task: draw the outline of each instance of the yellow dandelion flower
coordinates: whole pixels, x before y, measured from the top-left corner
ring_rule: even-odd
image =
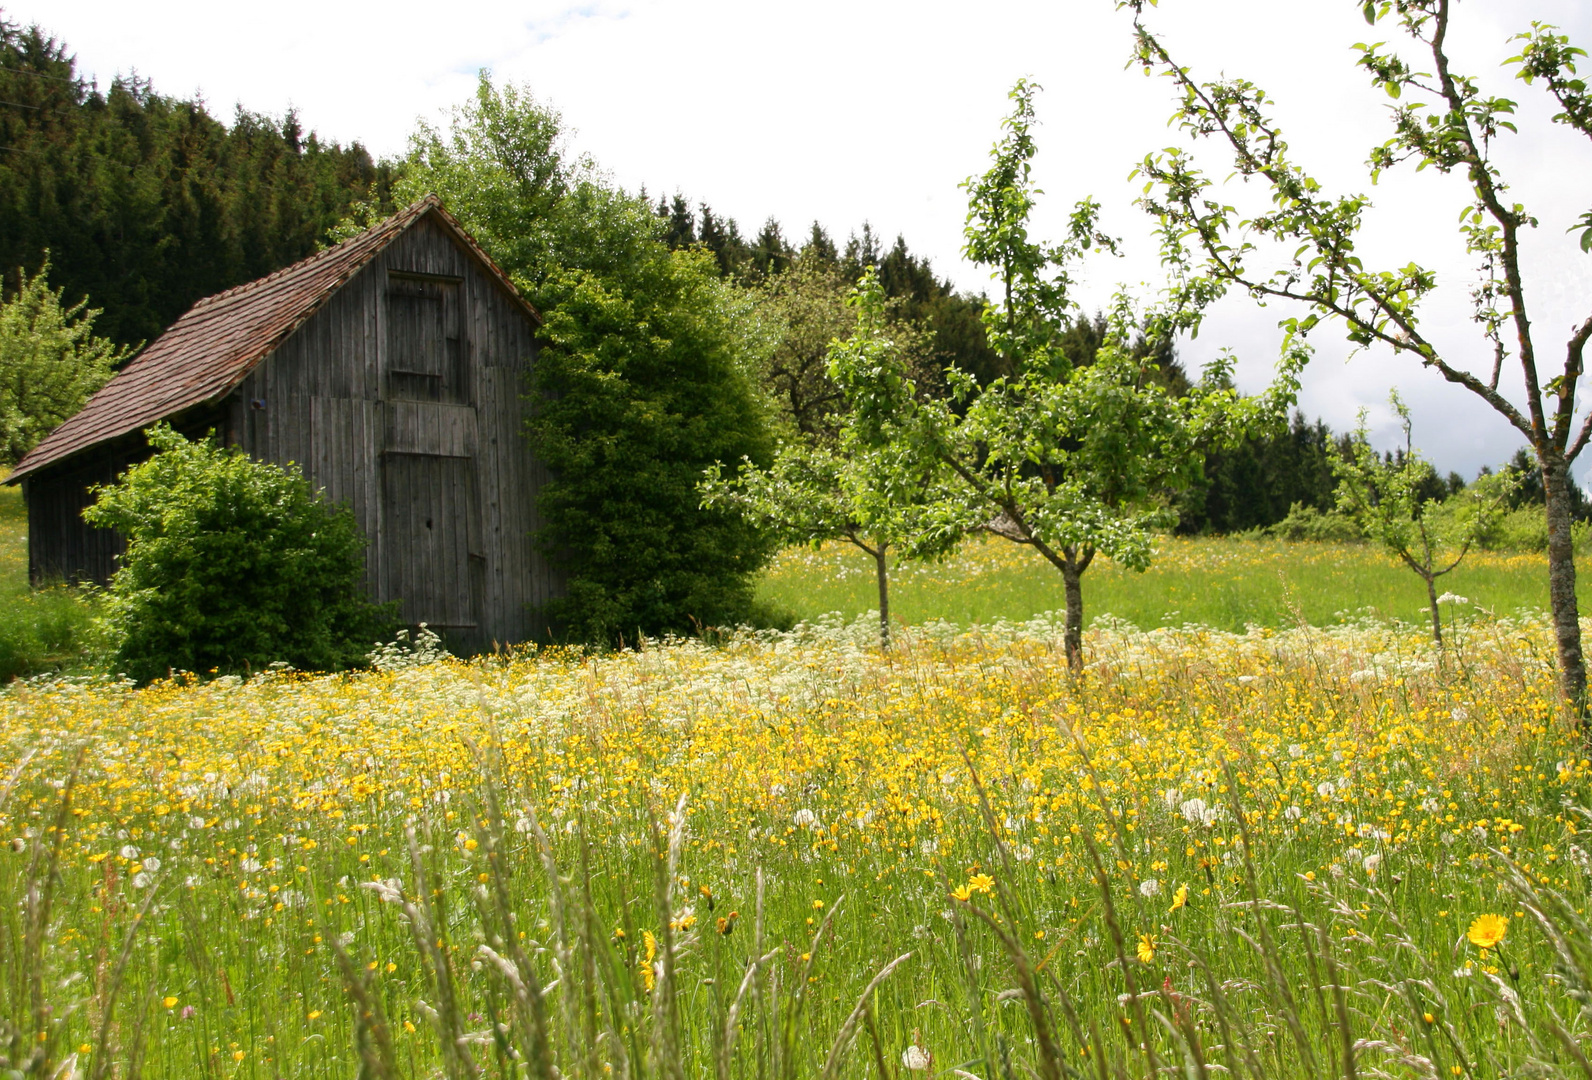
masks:
[[[1189,890],[1187,884],[1180,884],[1174,893],[1172,903],[1168,912],[1174,912],[1186,906],[1188,897]]]
[[[985,874],[975,874],[968,880],[968,889],[986,894],[990,893],[994,883],[993,877]]]
[[[655,989],[656,975],[653,963],[657,953],[657,944],[654,935],[649,931],[643,931],[643,947],[644,955],[638,965],[638,972],[644,988],[649,993]]]
[[[1508,921],[1500,915],[1488,913],[1478,916],[1468,928],[1467,937],[1472,944],[1484,950],[1495,947],[1505,937],[1508,927]]]
[[[1140,933],[1135,953],[1139,961],[1145,964],[1153,963],[1156,951],[1156,942],[1152,935],[1145,933]]]

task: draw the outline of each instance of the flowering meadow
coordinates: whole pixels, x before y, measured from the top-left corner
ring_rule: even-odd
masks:
[[[1057,623],[918,626],[883,654],[864,620],[606,654],[545,650],[464,662],[390,652],[375,673],[130,686],[93,677],[15,684],[0,695],[1,1057],[14,1075],[270,1077],[419,1076],[1016,1077],[1187,1075],[1444,1077],[1583,1073],[1591,1049],[1586,748],[1555,706],[1547,628],[1529,619],[1465,622],[1442,655],[1417,630],[1373,622],[1286,631],[1137,630],[1105,619],[1090,633],[1085,677],[1069,681]]]

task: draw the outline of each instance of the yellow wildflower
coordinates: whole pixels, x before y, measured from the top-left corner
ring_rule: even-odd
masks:
[[[1154,961],[1157,943],[1153,937],[1146,933],[1140,933],[1136,949],[1137,958],[1143,963],[1150,964]]]
[[[1508,928],[1508,921],[1499,915],[1489,913],[1478,916],[1472,923],[1467,933],[1468,940],[1474,945],[1484,950],[1495,947],[1504,937]]]

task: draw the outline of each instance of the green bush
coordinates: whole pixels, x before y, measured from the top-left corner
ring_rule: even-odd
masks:
[[[1265,536],[1290,541],[1357,542],[1363,539],[1363,533],[1351,518],[1335,511],[1325,513],[1311,506],[1293,503],[1287,516],[1281,521],[1257,531]]]
[[[1539,504],[1527,504],[1504,514],[1482,539],[1481,546],[1486,550],[1541,553],[1547,550],[1547,526],[1544,508]],[[1578,555],[1592,551],[1592,522],[1574,522],[1572,526],[1573,546]]]
[[[211,439],[192,443],[163,424],[146,433],[157,454],[126,472],[114,486],[99,489],[97,502],[83,516],[94,525],[121,531],[128,547],[110,586],[106,619],[113,643],[112,667],[144,682],[176,669],[204,674],[248,673],[282,661],[300,670],[338,670],[361,664],[377,638],[389,638],[397,622],[396,605],[373,605],[363,586],[364,537],[347,508],[322,502],[297,470],[253,461],[238,451],[217,447]]]

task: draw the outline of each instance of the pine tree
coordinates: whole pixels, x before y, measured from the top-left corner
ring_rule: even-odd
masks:
[[[790,265],[794,253],[783,237],[780,225],[774,217],[770,215],[753,242],[748,262],[750,269],[760,276],[766,277],[784,272]]]
[[[838,262],[838,251],[831,237],[818,221],[813,221],[808,238],[802,249],[802,255],[809,255],[818,260],[829,263]]]

